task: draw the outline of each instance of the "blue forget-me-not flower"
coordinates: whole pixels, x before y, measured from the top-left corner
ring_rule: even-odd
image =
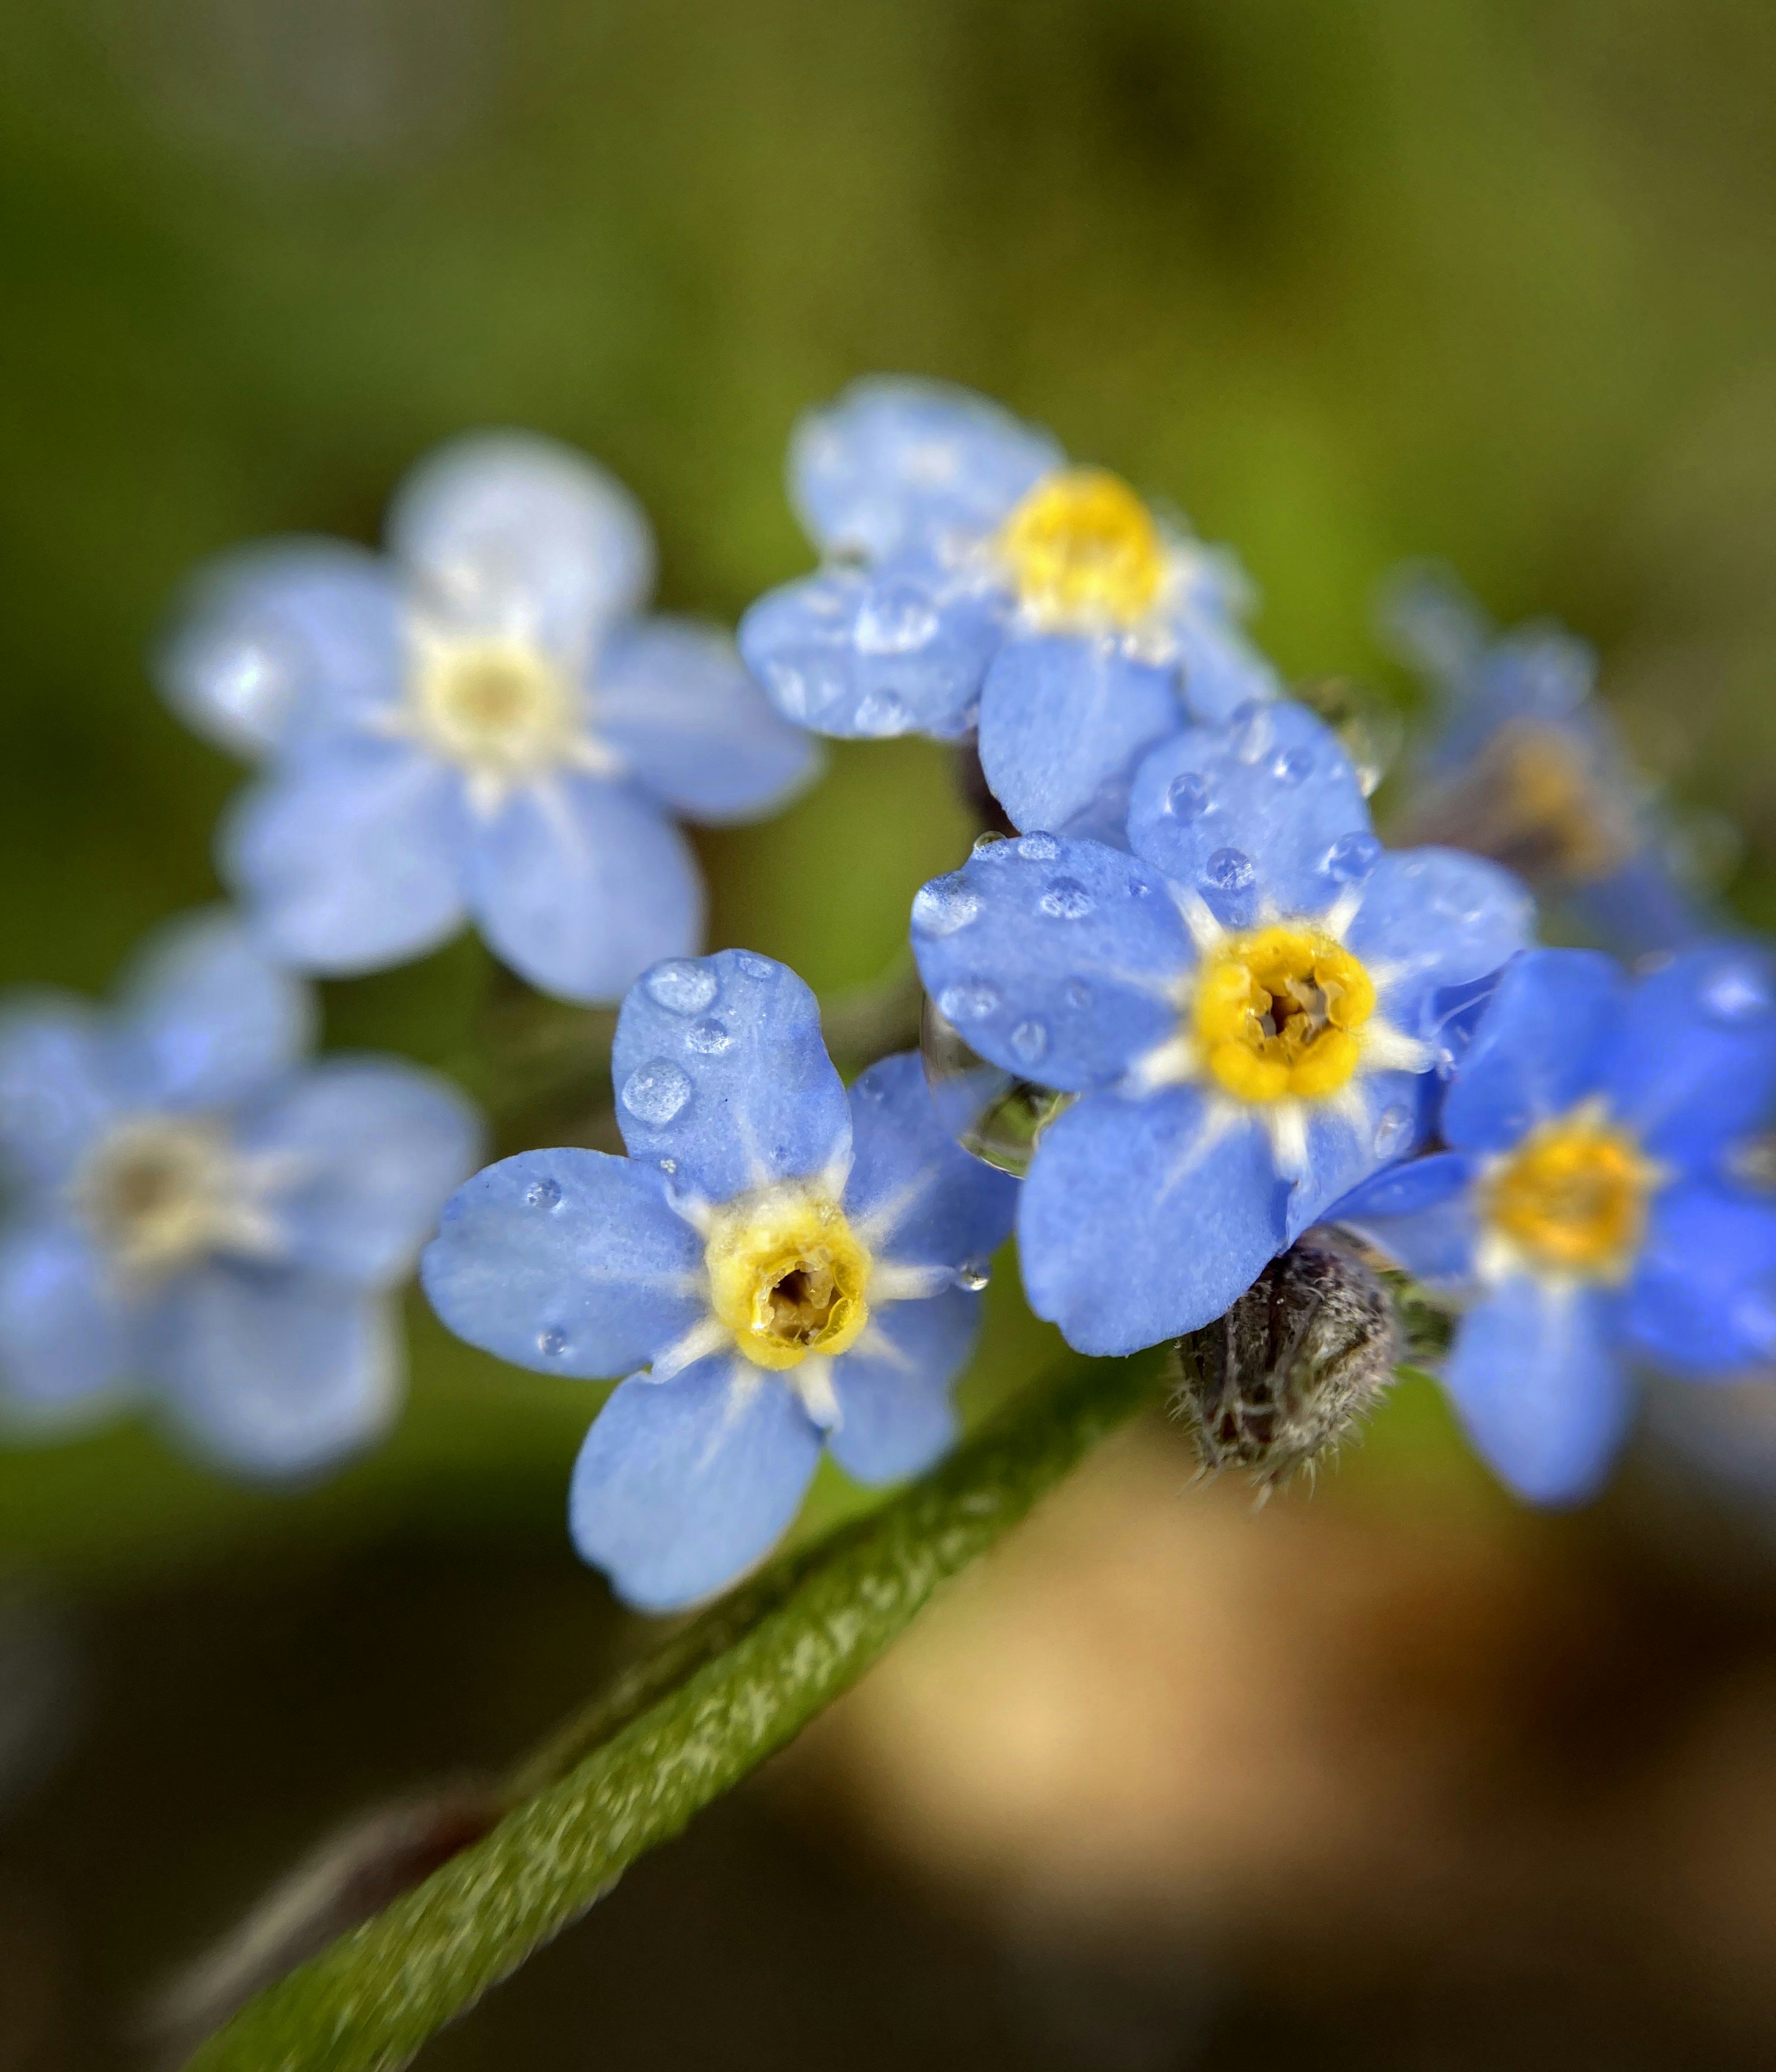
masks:
[[[634,1605],[662,1611],[699,1599],[730,1581],[767,1552],[792,1519],[824,1443],[849,1473],[870,1484],[917,1474],[948,1449],[956,1433],[949,1391],[972,1347],[988,1257],[1010,1231],[1015,1184],[961,1153],[938,1121],[914,1054],[878,1063],[847,1093],[823,1046],[814,996],[792,972],[765,957],[733,949],[701,959],[663,961],[644,976],[623,1003],[611,1061],[627,1158],[575,1149],[527,1152],[488,1167],[456,1194],[422,1260],[422,1281],[440,1316],[460,1336],[518,1365],[573,1376],[624,1378],[592,1426],[572,1478],[569,1523],[577,1547]]]
[[[1119,843],[1128,779],[1142,751],[1195,717],[1214,721],[1277,689],[1274,674],[1239,629],[1244,585],[1228,557],[1185,537],[1112,473],[1071,465],[1052,438],[967,391],[932,382],[879,377],[859,382],[797,427],[788,463],[791,498],[825,565],[754,604],[740,627],[741,652],[782,713],[798,724],[832,735],[878,737],[914,732],[957,740],[976,730],[985,778],[1015,825],[1101,832]]]
[[[268,1475],[309,1472],[380,1434],[397,1407],[402,1363],[391,1289],[408,1274],[444,1200],[473,1165],[479,1141],[476,1116],[456,1091],[430,1074],[393,1059],[340,1056],[304,1064],[314,1018],[307,986],[266,957],[231,914],[214,911],[176,922],[152,943],[110,1016],[60,994],[18,996],[0,1008],[0,1138],[10,1212],[0,1232],[0,1426],[54,1430],[146,1392],[198,1449],[223,1464]]]
[[[923,887],[913,906],[913,944],[927,993],[972,1048],[1001,1067],[1079,1097],[1042,1131],[1018,1211],[1020,1260],[1032,1306],[1083,1351],[1120,1355],[1203,1326],[1223,1313],[1264,1265],[1359,1179],[1415,1148],[1437,1075],[1438,1018],[1453,993],[1494,972],[1527,939],[1531,903],[1517,881],[1490,861],[1437,849],[1386,853],[1373,834],[1359,779],[1329,730],[1303,706],[1282,701],[1248,708],[1227,726],[1190,729],[1150,752],[1135,777],[1128,828],[1133,853],[1039,832],[980,846],[964,869]]]
[[[1332,1211],[1427,1281],[1471,1295],[1446,1367],[1446,1383],[1473,1441],[1503,1478],[1527,1498],[1550,1503],[1581,1500],[1601,1483],[1627,1425],[1634,1365],[1700,1379],[1742,1371],[1776,1355],[1776,1206],[1736,1182],[1734,1155],[1769,1120],[1776,1089],[1776,979],[1764,954],[1740,945],[1707,945],[1680,954],[1636,982],[1593,950],[1532,950],[1508,965],[1447,1090],[1440,1126],[1448,1148],[1371,1181]]]
[[[161,658],[159,676],[170,701],[199,729],[266,766],[224,824],[220,866],[265,943],[294,965],[332,975],[368,972],[420,956],[473,919],[498,956],[534,985],[575,1001],[612,1001],[652,961],[700,947],[704,895],[695,858],[674,817],[716,822],[754,816],[782,802],[812,770],[816,746],[772,712],[724,636],[692,621],[637,615],[651,584],[654,554],[645,516],[620,485],[582,455],[540,437],[483,434],[450,443],[416,469],[394,500],[384,557],[340,543],[296,541],[235,554],[201,576]]]

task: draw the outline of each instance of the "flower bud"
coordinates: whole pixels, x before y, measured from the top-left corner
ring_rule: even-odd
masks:
[[[1389,1384],[1398,1352],[1393,1305],[1382,1276],[1353,1252],[1317,1231],[1268,1264],[1252,1286],[1218,1321],[1175,1342],[1178,1375],[1173,1410],[1192,1425],[1205,1471],[1241,1466],[1266,1490],[1332,1449]]]

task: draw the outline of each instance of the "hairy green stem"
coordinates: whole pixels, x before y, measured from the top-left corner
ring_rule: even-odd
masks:
[[[677,1833],[698,1810],[740,1781],[863,1673],[943,1583],[976,1559],[1106,1435],[1154,1396],[1157,1355],[1114,1363],[1071,1362],[1005,1412],[932,1475],[821,1544],[784,1561],[681,1630],[514,1776],[512,1808],[484,1840],[462,1851],[424,1883],[255,1998],[190,2061],[190,2072],[380,2072],[406,2064],[429,2037],[589,1907],[639,1856]]]

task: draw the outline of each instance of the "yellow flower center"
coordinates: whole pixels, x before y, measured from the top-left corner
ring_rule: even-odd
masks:
[[[466,767],[511,775],[532,771],[558,759],[572,739],[574,711],[569,688],[551,660],[531,644],[514,639],[489,638],[439,643],[422,654],[417,673],[417,697],[424,726],[442,754]]]
[[[220,1126],[204,1119],[144,1116],[125,1120],[96,1145],[73,1182],[73,1202],[77,1212],[122,1271],[133,1277],[153,1280],[183,1270],[235,1235],[240,1219],[238,1169]]]
[[[763,1367],[780,1370],[793,1367],[812,1353],[836,1356],[853,1344],[868,1318],[865,1291],[872,1261],[836,1202],[817,1191],[793,1186],[760,1190],[717,1210],[705,1251],[713,1308],[743,1355]]]
[[[1358,1031],[1374,1012],[1375,986],[1362,963],[1331,939],[1299,925],[1279,925],[1228,939],[1202,971],[1194,1002],[1194,1032],[1208,1070],[1226,1091],[1248,1103],[1319,1098],[1337,1092],[1352,1078],[1361,1057]]]
[[[1648,1199],[1658,1181],[1657,1170],[1630,1136],[1581,1111],[1536,1128],[1491,1173],[1482,1190],[1482,1215],[1491,1227],[1542,1269],[1601,1281],[1620,1278],[1638,1251],[1644,1233]]]
[[[1105,621],[1128,627],[1140,620],[1153,606],[1161,586],[1165,567],[1162,538],[1147,507],[1120,478],[1103,470],[1062,470],[1040,480],[1013,510],[999,536],[999,551],[1012,572],[1022,604],[1041,625]]]

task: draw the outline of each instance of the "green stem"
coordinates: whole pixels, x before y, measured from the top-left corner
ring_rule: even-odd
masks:
[[[407,2063],[428,2038],[582,1913],[642,1854],[676,1834],[698,1810],[737,1783],[861,1675],[940,1586],[985,1551],[1100,1440],[1153,1396],[1157,1356],[1109,1363],[1072,1362],[1009,1409],[932,1475],[822,1544],[784,1561],[681,1630],[514,1777],[513,1793],[527,1792],[484,1840],[462,1851],[420,1886],[257,1996],[191,2059],[189,2072],[386,2072]]]

